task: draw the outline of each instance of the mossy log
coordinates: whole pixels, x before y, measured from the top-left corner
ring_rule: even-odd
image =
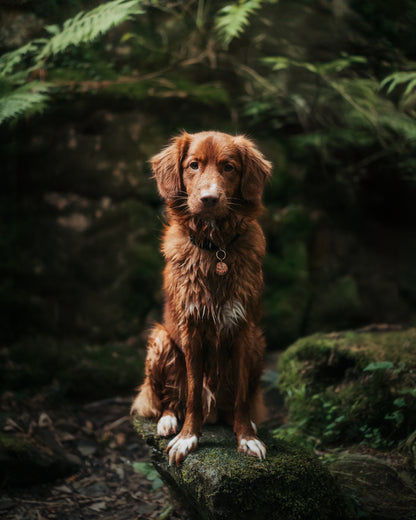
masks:
[[[283,441],[272,441],[264,432],[262,437],[267,443],[268,451],[266,461],[261,460],[238,453],[234,434],[230,428],[219,426],[205,426],[198,448],[195,452],[191,453],[180,466],[169,466],[166,451],[168,440],[157,436],[155,422],[137,418],[135,422],[136,429],[152,448],[152,461],[162,478],[193,517],[204,520],[239,520],[250,519],[309,520],[313,518],[341,520],[346,518],[344,502],[337,484],[318,459],[308,454],[300,448]]]

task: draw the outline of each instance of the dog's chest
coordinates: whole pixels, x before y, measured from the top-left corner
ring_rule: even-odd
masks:
[[[185,277],[182,270],[174,275],[175,285],[173,289],[175,293],[174,298],[179,305],[178,310],[182,318],[186,321],[203,322],[210,322],[218,331],[230,331],[247,321],[247,311],[240,284],[235,280],[227,275],[220,277],[215,273],[215,262],[207,270],[197,264],[189,265]]]
[[[211,321],[216,328],[220,331],[230,331],[246,321],[246,311],[240,301],[236,299],[230,300],[221,305],[220,304],[208,303],[203,301],[199,302],[193,298],[185,299],[183,303],[183,314],[186,320],[201,321]]]

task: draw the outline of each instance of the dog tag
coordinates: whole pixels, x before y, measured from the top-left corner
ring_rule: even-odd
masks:
[[[228,271],[228,267],[226,263],[224,263],[224,260],[226,256],[226,252],[224,250],[220,249],[216,252],[216,257],[218,261],[216,265],[216,274],[220,276],[224,276]]]

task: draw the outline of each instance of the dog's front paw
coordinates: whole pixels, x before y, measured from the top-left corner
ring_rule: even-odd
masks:
[[[172,414],[164,414],[159,420],[157,426],[157,432],[159,436],[166,437],[177,433],[178,429],[178,422],[176,416]]]
[[[238,446],[238,450],[243,453],[248,455],[257,457],[261,460],[266,459],[266,447],[262,441],[256,437],[248,438],[243,437],[239,439]]]
[[[170,441],[166,450],[169,454],[169,465],[176,463],[177,466],[185,459],[189,452],[196,450],[198,443],[198,437],[195,435],[184,435],[180,434]]]

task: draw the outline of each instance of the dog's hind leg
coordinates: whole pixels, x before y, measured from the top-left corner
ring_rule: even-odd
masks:
[[[167,436],[177,432],[178,428],[178,421],[183,417],[186,400],[186,372],[183,354],[176,346],[163,325],[156,324],[149,337],[145,367],[145,379],[135,400],[130,411],[144,417],[158,419],[158,435]]]

